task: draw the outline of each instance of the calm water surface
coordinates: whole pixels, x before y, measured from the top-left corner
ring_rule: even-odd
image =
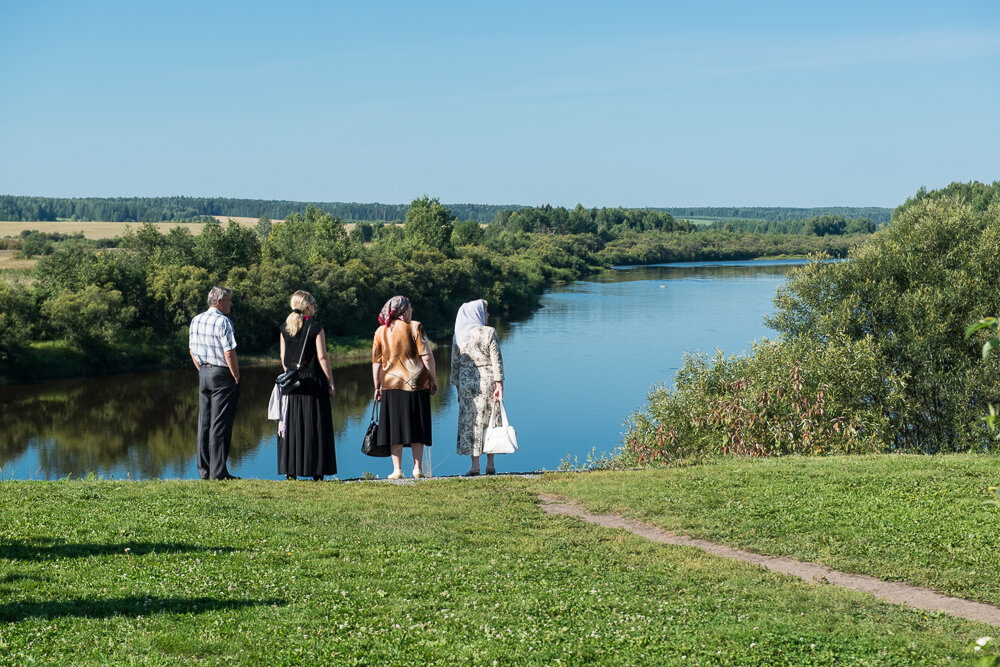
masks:
[[[611,452],[619,445],[624,417],[643,406],[651,384],[672,380],[685,351],[712,352],[718,348],[730,353],[746,350],[750,342],[770,333],[761,319],[773,310],[772,297],[796,260],[757,262],[695,263],[616,269],[595,279],[553,289],[542,297],[542,308],[526,321],[498,325],[506,371],[505,403],[522,447],[517,454],[497,458],[499,471],[554,470],[567,455],[584,459],[591,450]],[[191,369],[64,381],[35,385],[0,387],[0,478],[55,479],[92,473],[118,479],[196,478],[197,373]],[[272,367],[243,368],[243,387],[235,426],[230,471],[242,477],[276,479],[276,423],[266,420],[266,408],[276,370]],[[337,388],[334,410],[339,479],[354,478],[369,472],[383,476],[392,470],[388,459],[371,459],[360,454],[360,444],[369,420],[372,388],[369,364],[335,369]],[[460,474],[468,468],[469,458],[455,455],[457,404],[448,373],[450,349],[442,345],[436,353],[441,391],[434,399],[434,444],[430,455],[434,475]]]

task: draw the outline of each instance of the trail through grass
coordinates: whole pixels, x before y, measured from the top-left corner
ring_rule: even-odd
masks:
[[[539,483],[544,491],[576,498],[592,513],[615,512],[671,530],[763,553],[822,563],[834,568],[930,588],[954,596],[1000,606],[1000,551],[995,537],[1000,533],[1000,508],[983,504],[992,497],[988,489],[1000,482],[1000,460],[988,455],[904,456],[886,456],[721,460],[712,465],[634,472],[549,476]]]

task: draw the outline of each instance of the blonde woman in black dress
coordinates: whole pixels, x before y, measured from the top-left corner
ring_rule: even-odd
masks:
[[[316,308],[314,297],[309,293],[301,290],[291,296],[291,311],[280,331],[280,354],[284,370],[299,367],[300,387],[287,394],[286,432],[278,437],[278,472],[291,481],[300,476],[320,481],[326,475],[334,475],[337,471],[331,403],[335,390],[330,363],[327,355],[324,325],[314,319]]]
[[[488,423],[494,403],[503,399],[503,362],[495,329],[485,325],[488,317],[487,301],[480,299],[462,305],[457,316],[451,355],[451,382],[456,385],[459,403],[457,450],[458,455],[471,456],[471,466],[466,476],[480,475],[480,458],[483,452],[484,431]],[[495,475],[494,454],[487,454],[486,475]]]

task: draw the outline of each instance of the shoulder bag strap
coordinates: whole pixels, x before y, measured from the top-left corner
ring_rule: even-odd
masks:
[[[311,328],[311,321],[307,326],[303,341],[302,346],[300,353],[300,357],[296,368],[301,368],[302,360],[304,356],[304,352],[308,343],[308,335]]]

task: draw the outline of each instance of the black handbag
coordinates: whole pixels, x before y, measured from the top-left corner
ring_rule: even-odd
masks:
[[[281,392],[286,394],[294,391],[299,388],[301,384],[301,380],[299,376],[299,368],[301,365],[305,349],[308,342],[308,334],[311,327],[311,321],[306,330],[300,353],[300,357],[296,368],[290,369],[281,374],[276,378],[275,383],[279,388]]]
[[[378,446],[379,411],[379,401],[374,401],[372,409],[372,415],[371,422],[365,434],[362,446],[362,453],[368,456],[377,457],[386,457],[390,456],[390,449],[388,445]]]

